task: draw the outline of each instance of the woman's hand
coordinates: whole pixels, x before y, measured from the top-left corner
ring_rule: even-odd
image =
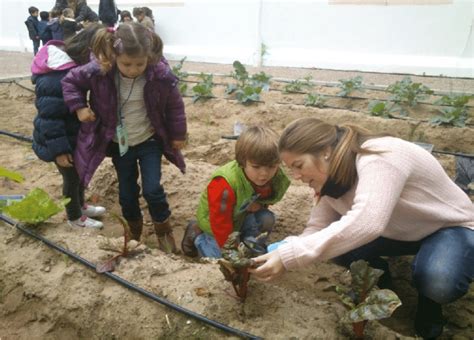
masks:
[[[249,268],[249,272],[253,274],[257,280],[265,282],[271,281],[276,279],[285,273],[286,270],[282,262],[278,251],[274,251],[269,253],[268,253],[252,259],[257,267]]]
[[[62,167],[72,167],[73,165],[73,158],[71,154],[61,154],[56,157],[55,160],[58,165]]]
[[[89,107],[85,107],[85,108],[78,109],[76,112],[79,121],[84,122],[92,122],[96,120],[96,117],[94,113]]]
[[[184,140],[173,140],[171,143],[172,148],[175,149],[180,150],[185,147],[186,141]]]

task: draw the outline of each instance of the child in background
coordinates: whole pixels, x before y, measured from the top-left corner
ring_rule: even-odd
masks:
[[[42,42],[43,47],[49,40],[44,39],[44,33],[48,23],[49,23],[49,12],[45,11],[41,11],[39,14],[39,15],[41,19],[38,23],[38,34]]]
[[[25,24],[27,27],[29,35],[29,37],[33,42],[33,49],[34,55],[36,55],[38,51],[40,44],[40,39],[38,29],[38,15],[39,11],[37,7],[31,6],[28,10],[30,15],[25,22]]]
[[[53,40],[64,40],[64,36],[63,29],[61,25],[59,20],[61,15],[62,15],[62,10],[59,9],[59,7],[54,7],[50,12],[50,20],[47,25],[41,38],[42,39],[46,41]]]
[[[61,80],[69,70],[77,65],[88,62],[90,56],[82,51],[88,51],[92,37],[100,26],[96,25],[88,28],[68,41],[65,48],[63,41],[50,41],[41,49],[33,61],[32,68],[33,75],[32,79],[35,84],[37,115],[34,120],[33,143],[33,150],[40,159],[47,162],[54,161],[63,178],[63,196],[68,197],[72,200],[65,206],[69,225],[73,227],[102,229],[103,223],[90,218],[101,216],[106,211],[103,207],[88,205],[84,203],[84,187],[80,184],[78,175],[73,162],[72,156],[75,146],[80,124],[76,116],[69,111],[63,99]]]
[[[65,8],[62,13],[62,15],[60,19],[60,24],[62,27],[64,36],[64,40],[66,40],[76,35],[76,31],[80,30],[82,25],[78,25],[74,19],[74,14],[73,10],[69,8]]]
[[[187,128],[183,101],[177,87],[178,79],[173,75],[167,62],[162,55],[163,46],[160,37],[138,23],[120,24],[117,30],[110,28],[99,30],[94,39],[92,50],[97,59],[85,65],[72,69],[62,81],[65,100],[71,111],[75,112],[82,123],[74,159],[82,183],[87,185],[92,175],[107,154],[111,156],[119,180],[119,200],[124,218],[128,221],[133,239],[139,240],[142,232],[143,219],[139,204],[140,187],[137,182],[140,169],[144,196],[148,205],[148,209],[152,218],[160,249],[166,252],[177,252],[169,218],[171,214],[164,190],[161,184],[161,160],[163,155],[184,173],[185,165],[180,149],[184,146]],[[88,102],[88,91],[91,98]]]
[[[132,16],[130,12],[126,10],[124,10],[120,12],[120,21],[121,23],[128,22],[133,22]]]
[[[255,237],[264,232],[271,232],[275,223],[275,215],[268,209],[268,205],[274,204],[280,201],[288,188],[290,183],[289,179],[280,167],[280,160],[278,150],[278,134],[268,127],[253,126],[244,131],[238,138],[235,148],[235,160],[230,162],[216,170],[213,174],[210,181],[201,196],[197,213],[197,220],[198,230],[191,222],[187,227],[182,244],[183,253],[190,256],[195,255],[196,249],[200,256],[217,258],[221,257],[221,249],[233,231],[240,231],[241,241],[249,237]]]
[[[154,21],[151,17],[147,16],[147,13],[152,16],[150,8],[140,7],[138,7],[133,9],[133,15],[137,20],[138,22],[146,27],[151,30],[154,31],[155,27]]]

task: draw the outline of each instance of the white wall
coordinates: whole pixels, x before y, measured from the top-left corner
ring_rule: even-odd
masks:
[[[259,50],[262,42],[267,46],[269,54],[264,57],[264,65],[275,66],[291,66],[370,71],[474,77],[474,45],[473,40],[474,0],[452,0],[452,4],[436,5],[333,5],[327,0],[298,0],[288,1],[252,0],[167,0],[117,0],[119,8],[129,10],[137,6],[147,6],[152,8],[157,24],[156,30],[162,37],[165,43],[165,55],[171,59],[179,59],[185,56],[191,61],[230,63],[237,59],[246,64],[257,64],[261,62]],[[32,51],[24,21],[28,15],[27,7],[33,5],[42,10],[49,10],[54,4],[54,0],[0,0],[0,50]],[[89,5],[96,11],[99,0],[88,0]]]

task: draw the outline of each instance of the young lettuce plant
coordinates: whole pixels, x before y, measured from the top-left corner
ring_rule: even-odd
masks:
[[[314,86],[312,82],[311,83],[312,77],[313,76],[309,75],[301,79],[297,79],[292,81],[288,84],[284,86],[283,92],[288,93],[299,93],[304,92],[305,89],[308,90],[312,89]]]
[[[28,193],[22,200],[10,203],[12,204],[2,208],[2,213],[6,213],[10,217],[28,225],[35,226],[45,221],[52,216],[64,210],[65,205],[70,202],[70,198],[62,198],[56,204],[45,191],[39,188],[35,188]]]
[[[226,90],[227,95],[234,93],[237,100],[243,104],[248,104],[260,101],[260,94],[262,90],[268,91],[270,86],[270,81],[271,77],[263,72],[258,73],[250,76],[243,64],[238,61],[233,62],[234,71],[230,74],[236,81],[236,83],[228,84]]]
[[[215,97],[212,91],[214,85],[213,84],[213,75],[211,74],[207,75],[203,73],[202,72],[199,76],[199,77],[202,81],[196,85],[192,88],[193,93],[194,93],[192,101],[194,103],[201,99],[202,100],[206,100],[211,98],[215,98]]]
[[[468,118],[466,109],[458,107],[443,107],[437,110],[442,114],[437,116],[430,120],[430,124],[435,125],[449,125],[459,127],[465,127],[467,118]]]
[[[9,170],[0,166],[0,177],[3,177],[14,181],[18,183],[20,183],[24,181],[24,177],[20,174]]]
[[[340,84],[337,86],[341,88],[341,90],[337,95],[337,96],[342,97],[346,97],[351,93],[354,91],[358,90],[362,90],[362,80],[363,80],[361,76],[357,76],[355,77],[347,80],[343,79],[339,80]]]
[[[336,286],[336,290],[340,297],[343,304],[347,307],[348,311],[343,318],[343,321],[352,323],[354,333],[357,339],[363,339],[365,326],[368,320],[376,320],[390,317],[394,310],[400,306],[401,302],[397,295],[392,291],[388,289],[379,289],[376,285],[377,281],[383,273],[383,270],[371,268],[365,260],[354,261],[350,266],[350,271],[352,279],[350,288]]]
[[[304,105],[307,106],[322,108],[325,107],[325,104],[328,98],[322,95],[309,93],[305,99]]]
[[[183,57],[177,64],[172,67],[172,71],[179,79],[179,85],[178,83],[180,93],[183,95],[186,95],[188,87],[188,84],[182,81],[187,77],[188,77],[188,73],[182,70],[183,65],[187,57]]]
[[[378,117],[387,118],[393,118],[394,116],[392,113],[396,112],[401,110],[401,109],[397,104],[390,102],[380,101],[376,100],[372,100],[371,102],[370,100],[368,107],[369,111],[369,115]]]
[[[426,86],[420,83],[413,83],[410,77],[405,77],[402,81],[398,81],[392,84],[387,87],[387,91],[393,95],[389,99],[397,103],[407,104],[408,106],[413,107],[417,105],[420,100],[424,99],[428,95],[433,94],[433,91]]]

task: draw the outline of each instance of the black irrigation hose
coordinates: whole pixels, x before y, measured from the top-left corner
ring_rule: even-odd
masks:
[[[0,130],[0,135],[4,135],[8,136],[24,141],[29,142],[33,142],[33,141],[32,137],[22,135],[14,133],[8,132],[9,131]]]
[[[228,333],[247,339],[262,339],[262,338],[231,327],[213,320],[207,318],[200,314],[196,313],[178,305],[173,303],[150,292],[128,281],[117,275],[107,272],[101,273],[125,287],[141,294],[176,311]],[[48,246],[70,257],[91,269],[96,270],[96,265],[90,262],[76,254],[64,248],[28,229],[17,223],[13,220],[1,214],[0,215],[0,219],[11,225],[16,227],[17,229],[31,237],[44,243]]]

